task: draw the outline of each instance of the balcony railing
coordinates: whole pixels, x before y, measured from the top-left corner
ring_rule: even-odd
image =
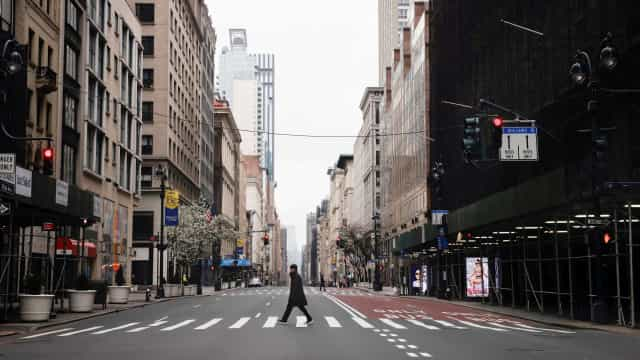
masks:
[[[57,78],[57,73],[50,68],[41,66],[37,68],[36,73],[36,81],[37,91],[42,94],[47,94],[57,90],[57,84],[56,86]]]

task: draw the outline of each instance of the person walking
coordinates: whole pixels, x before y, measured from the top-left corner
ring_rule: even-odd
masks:
[[[326,291],[326,289],[324,277],[322,273],[320,275],[320,291]]]
[[[297,307],[303,312],[307,319],[306,325],[311,325],[314,321],[306,309],[307,302],[303,288],[302,280],[297,271],[297,264],[291,264],[289,273],[291,280],[289,297],[286,309],[281,319],[279,319],[279,323],[283,324],[287,324],[288,318],[294,306]]]

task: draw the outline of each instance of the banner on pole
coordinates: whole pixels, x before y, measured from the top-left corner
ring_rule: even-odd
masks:
[[[167,190],[165,193],[165,226],[178,226],[179,222],[179,200],[180,196],[178,191],[174,190]]]

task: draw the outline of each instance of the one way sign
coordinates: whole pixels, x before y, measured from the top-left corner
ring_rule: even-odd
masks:
[[[11,209],[10,205],[0,201],[0,216],[10,215],[9,214]]]
[[[502,146],[500,149],[500,161],[538,161],[538,129],[532,126],[530,127],[503,127],[502,132]]]

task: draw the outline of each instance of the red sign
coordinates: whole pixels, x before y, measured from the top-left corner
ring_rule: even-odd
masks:
[[[41,225],[42,231],[55,231],[55,224],[50,222],[46,222]]]

